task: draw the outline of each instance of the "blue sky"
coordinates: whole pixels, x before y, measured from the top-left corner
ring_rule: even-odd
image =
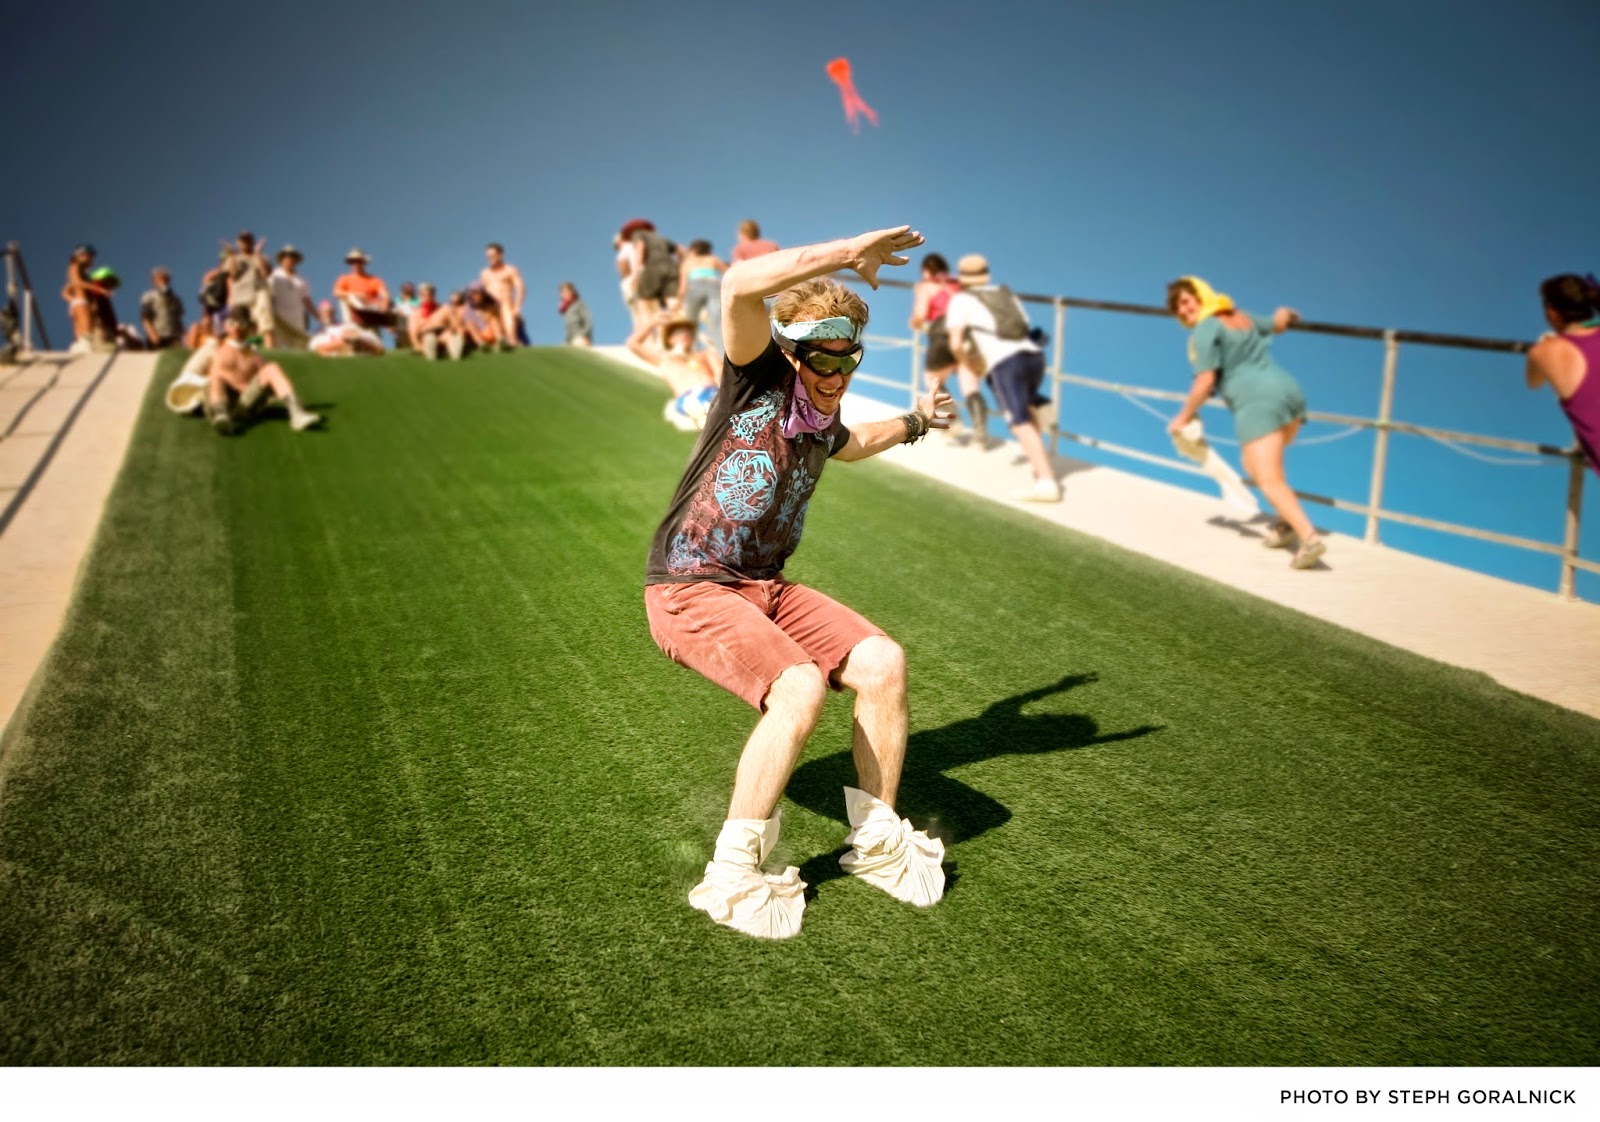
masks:
[[[1535,287],[1546,274],[1600,268],[1600,227],[1592,216],[1600,150],[1588,139],[1600,12],[1592,3],[1415,0],[1387,3],[926,3],[913,4],[409,5],[275,4],[268,22],[221,5],[8,5],[0,20],[9,171],[0,180],[0,238],[20,241],[42,290],[54,292],[71,243],[91,239],[137,292],[150,265],[170,265],[188,299],[221,238],[244,227],[303,248],[313,286],[325,294],[346,247],[361,244],[382,277],[461,285],[479,268],[483,243],[500,239],[533,287],[529,320],[536,341],[558,339],[555,286],[570,278],[589,297],[603,342],[624,334],[608,239],[623,219],[642,214],[679,241],[706,236],[725,252],[740,218],[755,217],[784,245],[910,221],[945,253],[987,252],[1000,278],[1019,289],[1158,303],[1168,278],[1197,271],[1253,309],[1288,302],[1313,319],[1520,338],[1541,331]],[[1396,508],[1555,541],[1560,534],[1564,469],[1484,466],[1410,437],[1395,439],[1388,502]],[[1524,391],[1517,360],[1402,349],[1398,417],[1563,444],[1569,435],[1552,398]],[[1180,387],[1186,382],[1182,332],[1171,322],[1081,314],[1069,323],[1067,368],[1116,380]],[[1372,413],[1382,358],[1376,345],[1290,336],[1277,355],[1305,384],[1314,409]],[[1369,437],[1292,454],[1290,476],[1302,488],[1364,500]],[[1389,541],[1551,588],[1555,561],[1395,528]],[[1166,446],[1159,426],[1119,398],[1067,395],[1072,427],[1156,451]],[[852,137],[822,66],[845,54],[882,124]],[[1587,553],[1600,553],[1600,487],[1589,486]],[[884,295],[873,302],[879,328],[904,323],[904,301]],[[47,300],[53,334],[67,332],[61,307]]]

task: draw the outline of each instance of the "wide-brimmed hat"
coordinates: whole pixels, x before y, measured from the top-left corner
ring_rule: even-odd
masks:
[[[371,259],[358,247],[354,247],[342,258],[346,263],[354,261],[368,262]]]
[[[667,341],[671,336],[673,332],[684,329],[688,329],[697,336],[698,332],[698,323],[684,316],[676,316],[665,321],[659,326],[660,336],[663,342]]]
[[[958,279],[963,286],[977,286],[989,284],[991,277],[988,260],[981,254],[969,254],[961,257],[958,263]]]
[[[287,244],[278,249],[275,259],[280,260],[286,257],[292,257],[300,261],[304,261],[304,255],[296,247]]]

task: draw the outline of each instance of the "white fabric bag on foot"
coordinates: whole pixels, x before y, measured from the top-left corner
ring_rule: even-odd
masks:
[[[844,871],[879,887],[895,898],[922,907],[929,906],[942,898],[945,882],[943,867],[944,843],[913,827],[909,821],[901,819],[891,807],[862,790],[846,787],[844,791],[848,818],[852,828],[845,840],[853,849],[839,859]]]
[[[1260,514],[1260,506],[1241,478],[1228,462],[1205,440],[1202,421],[1197,417],[1187,422],[1172,438],[1175,447],[1180,453],[1198,464],[1204,473],[1218,483],[1223,501],[1240,516],[1248,518]]]
[[[691,906],[706,913],[713,921],[757,938],[787,939],[799,933],[805,904],[805,882],[800,879],[798,867],[789,866],[779,875],[762,874],[760,867],[778,840],[781,814],[777,812],[767,821],[728,819],[724,824],[716,842],[713,859],[706,866],[704,880],[688,893]]]

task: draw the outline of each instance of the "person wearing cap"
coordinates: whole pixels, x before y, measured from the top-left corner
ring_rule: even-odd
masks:
[[[381,279],[368,273],[367,268],[370,259],[360,248],[352,248],[343,259],[351,270],[337,278],[333,291],[334,298],[343,309],[344,321],[369,330],[388,328],[394,333],[396,346],[405,346],[405,324],[396,312],[387,286]]]
[[[737,761],[733,793],[704,878],[689,894],[689,903],[718,923],[763,939],[797,935],[806,901],[797,867],[768,875],[761,868],[779,839],[779,798],[819,718],[828,688],[856,692],[853,749],[858,785],[844,790],[849,850],[840,861],[844,871],[918,907],[935,903],[943,894],[942,844],[900,818],[893,809],[906,746],[908,720],[904,653],[878,626],[819,591],[785,579],[784,564],[796,548],[818,478],[830,460],[860,461],[949,425],[949,395],[930,390],[902,417],[845,426],[840,404],[862,355],[868,305],[829,274],[851,268],[875,289],[880,267],[908,263],[900,253],[922,243],[920,235],[903,226],[822,244],[777,251],[733,265],[722,279],[724,353],[720,388],[648,555],[644,600],[652,638],[668,657],[734,694],[762,714]]]
[[[268,279],[271,271],[263,252],[266,243],[247,230],[239,233],[236,240],[236,247],[228,266],[228,310],[243,308],[248,311],[256,333],[260,335],[268,349],[275,346],[273,314]]]
[[[292,245],[283,245],[276,254],[277,267],[268,279],[276,346],[282,349],[295,350],[308,350],[311,335],[310,324],[314,321],[323,327],[322,318],[310,295],[309,285],[297,270],[303,259],[302,253]]]
[[[1013,496],[1019,501],[1058,502],[1063,495],[1042,436],[1037,410],[1049,403],[1040,392],[1045,372],[1044,354],[1032,337],[1025,309],[1009,288],[994,285],[986,258],[976,253],[960,257],[957,276],[962,290],[949,298],[945,318],[950,350],[965,367],[986,380],[1005,413],[1011,431],[1026,457],[1034,476],[1031,486]]]
[[[635,220],[623,227],[634,246],[634,276],[633,293],[636,303],[640,305],[640,315],[652,323],[658,314],[677,298],[680,267],[677,247],[658,233],[652,224],[644,220]]]
[[[679,429],[686,431],[700,431],[717,392],[717,381],[709,353],[694,349],[698,333],[697,323],[685,316],[662,311],[656,320],[639,327],[627,341],[629,350],[658,371],[668,383],[672,395],[663,411],[665,419]],[[659,327],[659,345],[650,340]]]
[[[320,424],[322,418],[302,406],[289,379],[278,364],[267,362],[256,350],[251,340],[254,318],[250,308],[239,306],[229,310],[225,322],[225,333],[207,367],[206,417],[220,435],[233,435],[240,425],[252,419],[275,398],[286,404],[292,429],[299,432]]]
[[[163,349],[175,346],[181,341],[184,333],[184,308],[180,299],[172,289],[170,270],[158,266],[151,273],[153,287],[142,296],[140,302],[140,317],[149,349]]]

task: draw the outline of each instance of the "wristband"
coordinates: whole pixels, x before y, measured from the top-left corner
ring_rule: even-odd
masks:
[[[922,438],[929,430],[929,422],[920,412],[914,411],[904,415],[900,418],[906,429],[906,434],[903,443],[911,444]]]

